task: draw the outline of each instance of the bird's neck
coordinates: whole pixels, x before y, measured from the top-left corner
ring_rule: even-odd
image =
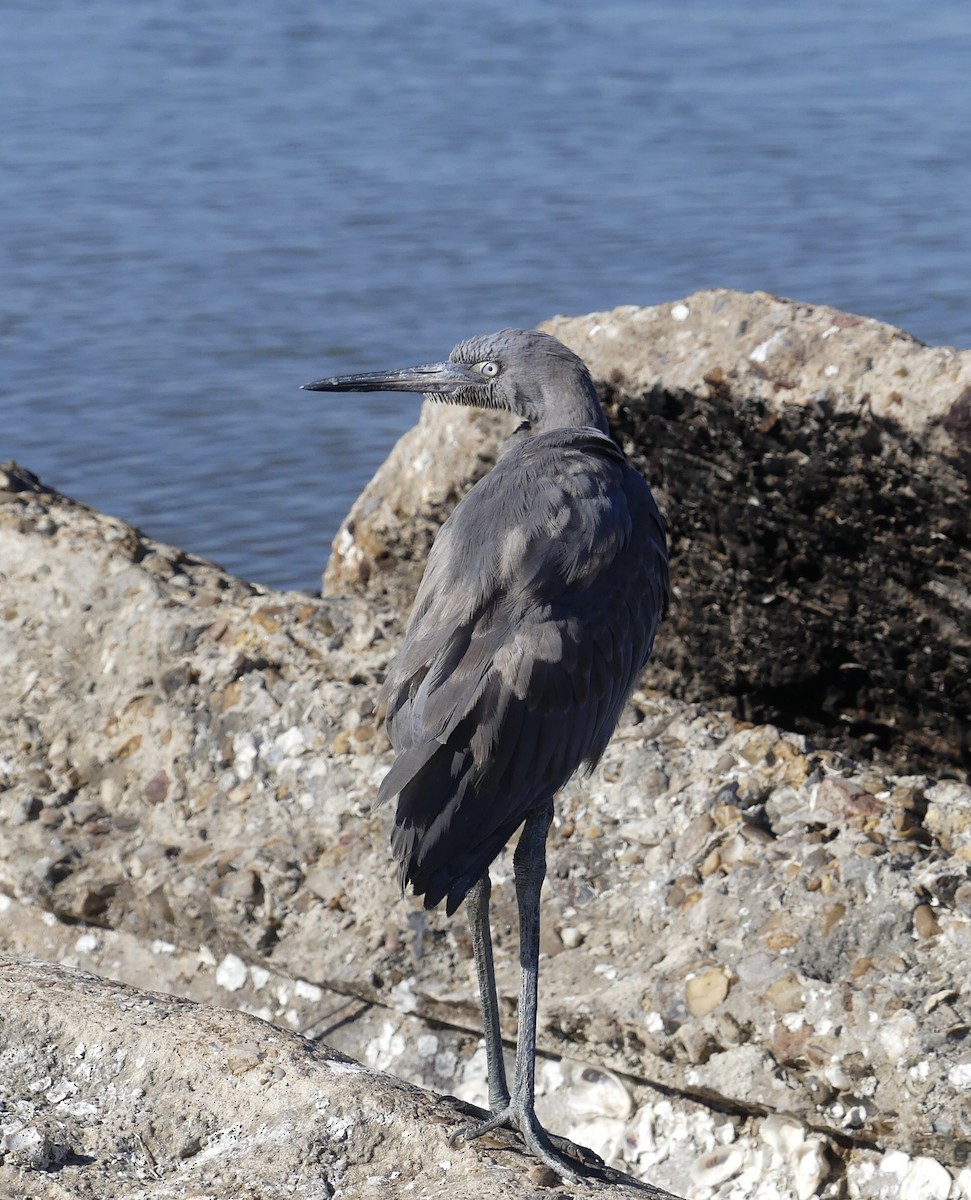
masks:
[[[610,432],[592,380],[587,377],[578,379],[573,387],[552,389],[550,394],[540,396],[539,400],[526,414],[531,433],[538,434],[557,429],[582,428],[594,428],[605,434]]]

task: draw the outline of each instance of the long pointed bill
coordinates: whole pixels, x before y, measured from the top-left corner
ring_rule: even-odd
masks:
[[[440,363],[418,366],[397,371],[365,373],[320,380],[301,386],[305,390],[343,392],[356,391],[405,391],[436,395],[449,395],[472,381],[464,365],[448,361]]]

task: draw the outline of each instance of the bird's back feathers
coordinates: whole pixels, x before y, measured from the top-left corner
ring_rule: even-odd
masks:
[[[648,486],[609,437],[593,428],[559,428],[514,442],[453,512],[435,540],[403,645],[384,685],[388,729],[397,757],[381,788],[378,801],[399,796],[392,842],[403,887],[409,881],[430,908],[445,898],[451,914],[532,809],[549,800],[583,762],[592,767],[600,757],[649,654],[666,597],[669,577],[663,525]]]

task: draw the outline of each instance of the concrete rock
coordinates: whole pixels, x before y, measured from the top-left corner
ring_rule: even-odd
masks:
[[[205,1194],[269,1200],[284,1195],[306,1200],[337,1196],[495,1197],[565,1196],[556,1179],[542,1178],[510,1140],[507,1148],[449,1150],[444,1135],[466,1119],[460,1103],[444,1101],[244,1014],[140,990],[47,964],[0,960],[0,1182],[4,1196],[174,1199]],[[585,1186],[591,1195],[618,1195],[631,1189],[593,1179]],[[676,1199],[651,1188],[647,1197]]]
[[[670,528],[674,601],[646,677],[651,685],[684,699],[714,703],[746,719],[780,724],[860,757],[878,758],[901,771],[935,770],[944,762],[967,779],[971,753],[971,555],[968,489],[971,470],[971,352],[923,345],[895,328],[836,309],[717,289],[651,308],[626,307],[578,318],[557,317],[543,325],[586,360],[600,389],[615,433],[652,484]],[[482,422],[460,433],[465,413],[428,412],[379,471],[337,536],[326,579],[328,594],[385,595],[404,613],[411,602],[428,546],[444,513],[442,505],[409,507],[419,454],[423,487],[439,498],[462,495],[495,451],[501,423],[486,441]]]
[[[8,466],[0,510],[0,949],[233,1008],[326,1041],[365,1064],[473,1103],[483,1100],[485,1071],[466,925],[396,897],[387,847],[388,814],[369,807],[390,756],[374,701],[401,625],[390,599],[269,593],[48,490],[27,472]],[[931,1188],[965,1177],[971,1136],[964,966],[971,950],[971,791],[945,754],[936,770],[899,774],[877,759],[853,759],[792,732],[649,691],[640,691],[594,776],[573,780],[558,800],[544,903],[540,1102],[549,1125],[656,1185],[712,1197],[888,1196],[906,1180]],[[19,1084],[1,1114],[7,1168],[32,1173],[30,1196],[56,1196],[62,1127],[64,1096],[39,1124],[6,1122],[34,1094]],[[517,987],[514,904],[506,855],[494,867],[500,1004],[511,1033]],[[231,1055],[244,1066],[260,1038],[249,1028]],[[146,1168],[125,1140],[121,1172]],[[48,1092],[76,1079],[51,1067]],[[54,1015],[17,1010],[16,1021],[54,1021]],[[19,1046],[25,1025],[14,1023],[5,1046]],[[186,1095],[165,1093],[184,1117]],[[444,1117],[436,1145],[448,1156]]]

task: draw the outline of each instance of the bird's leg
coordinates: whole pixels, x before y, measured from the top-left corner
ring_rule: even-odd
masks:
[[[534,1099],[540,927],[540,893],[546,872],[546,841],[553,814],[553,806],[551,802],[527,816],[514,857],[514,874],[519,912],[521,981],[515,1077],[512,1094],[507,1104],[481,1123],[459,1131],[451,1141],[470,1140],[501,1126],[517,1129],[532,1152],[544,1163],[563,1177],[573,1181],[579,1178],[568,1159],[557,1152],[535,1114]]]
[[[489,913],[491,884],[488,871],[471,890],[466,900],[483,1015],[483,1024],[488,1070],[489,1106],[492,1113],[506,1109],[510,1101],[502,1050],[498,1002],[493,960]]]
[[[534,1097],[538,990],[538,967],[540,936],[540,894],[546,871],[546,842],[553,815],[553,807],[551,801],[546,807],[533,813],[527,819],[514,855],[514,875],[519,913],[521,983],[518,1022],[516,1063],[513,1094],[520,1103],[532,1111]]]

